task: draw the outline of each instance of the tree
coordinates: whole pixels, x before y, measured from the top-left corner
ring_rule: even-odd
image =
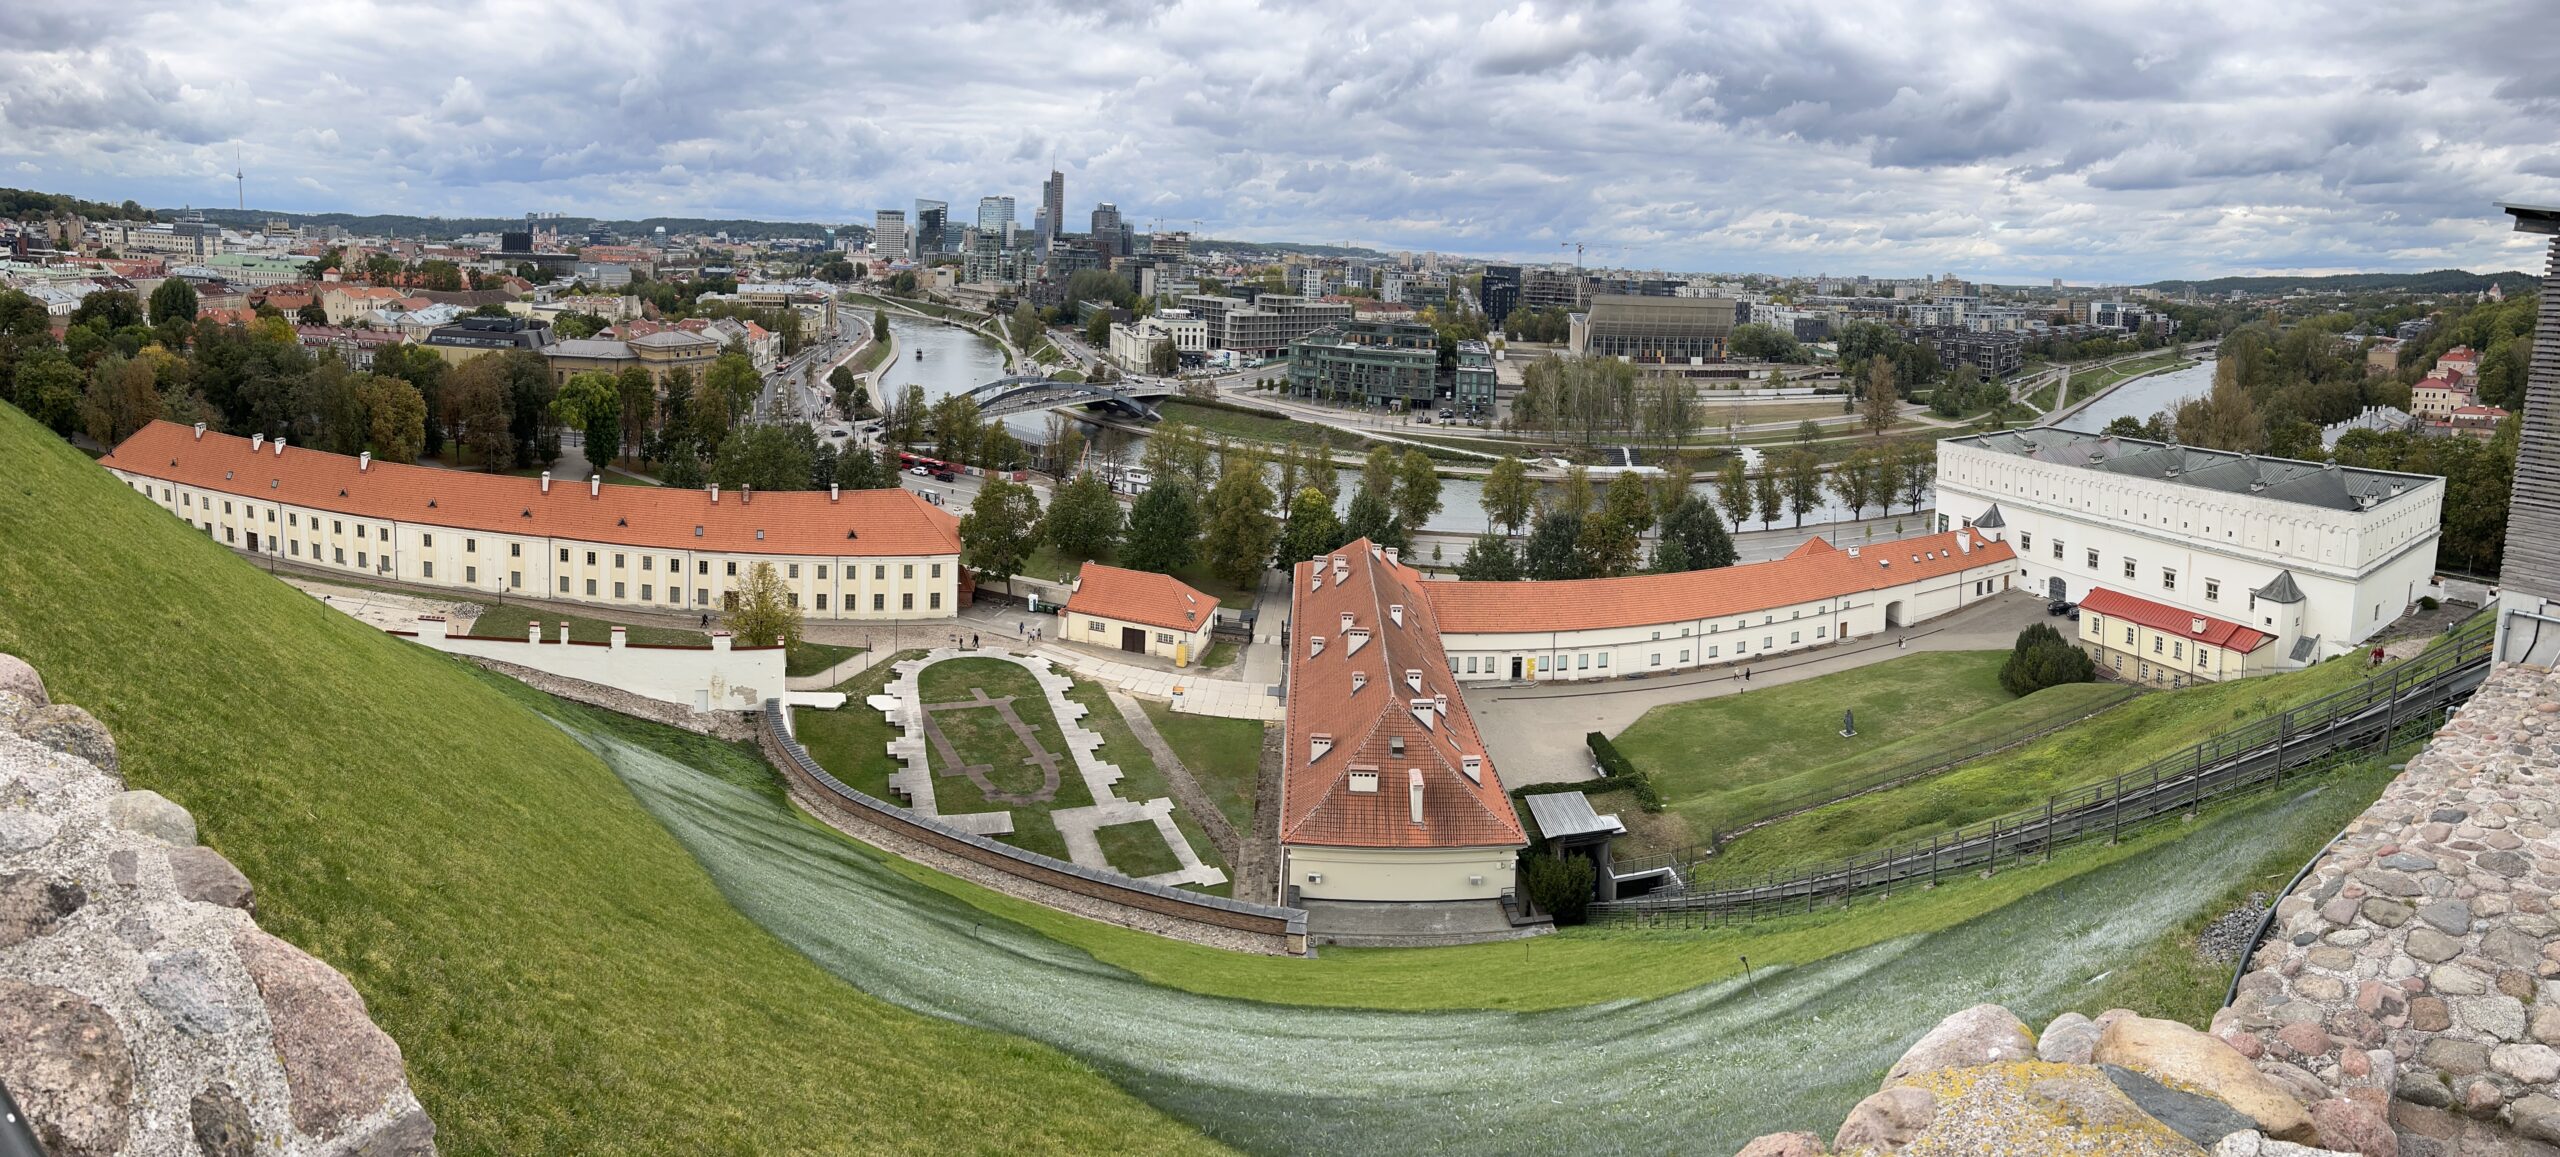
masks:
[[[95,324],[101,331],[110,333],[129,327],[142,327],[149,323],[142,305],[132,292],[124,290],[101,290],[91,293],[80,301],[69,316],[68,326]]]
[[[380,375],[367,375],[358,384],[358,395],[367,416],[369,446],[377,459],[398,463],[415,463],[422,449],[425,439],[426,406],[423,397],[415,386],[402,379]]]
[[[801,619],[791,600],[792,595],[778,569],[771,562],[756,562],[751,568],[746,580],[736,592],[736,606],[724,614],[724,622],[736,637],[736,644],[748,647],[797,646],[801,637]]]
[[[1567,468],[1562,484],[1557,487],[1549,507],[1550,511],[1560,511],[1578,515],[1586,513],[1592,508],[1594,495],[1587,468],[1578,465]]]
[[[1753,322],[1734,327],[1728,338],[1728,349],[1734,358],[1778,362],[1794,362],[1802,359],[1799,343],[1791,332],[1780,330],[1773,325]]]
[[[1520,554],[1510,538],[1488,533],[1475,539],[1458,566],[1459,579],[1469,581],[1513,581],[1524,577]]]
[[[734,428],[718,446],[713,467],[713,479],[725,486],[773,491],[807,489],[813,477],[817,443],[812,428],[805,426],[747,425]]]
[[[1894,372],[1891,362],[1880,354],[1869,361],[1860,409],[1861,424],[1871,436],[1880,436],[1891,429],[1898,415],[1900,399],[1896,390]]]
[[[552,402],[552,407],[562,422],[583,431],[588,462],[599,471],[611,461],[619,447],[623,427],[621,415],[621,393],[614,376],[597,370],[574,374],[561,386]]]
[[[1119,539],[1122,527],[1122,510],[1104,480],[1093,472],[1079,474],[1058,488],[1041,527],[1042,536],[1064,556],[1078,561],[1107,556]]]
[[[1801,528],[1803,516],[1820,504],[1825,479],[1823,467],[1817,456],[1808,450],[1795,449],[1782,456],[1779,467],[1787,508],[1794,516],[1796,526]]]
[[[1758,519],[1765,527],[1775,521],[1782,511],[1783,494],[1778,481],[1778,470],[1774,462],[1764,458],[1764,469],[1753,480],[1753,496],[1758,509]]]
[[[1716,484],[1716,497],[1725,514],[1732,520],[1734,530],[1738,532],[1743,522],[1751,515],[1753,508],[1751,486],[1743,460],[1738,455],[1729,459],[1719,473]]]
[[[637,451],[654,423],[656,406],[656,382],[645,369],[634,366],[619,371],[614,379],[620,421],[618,454],[627,455]],[[591,446],[588,453],[592,460],[594,452]]]
[[[444,384],[449,419],[458,442],[478,455],[483,469],[494,472],[513,466],[516,444],[512,432],[506,383],[495,358],[485,355],[456,365]]]
[[[871,329],[873,342],[884,344],[890,340],[890,330],[885,309],[874,310],[874,318]]]
[[[1397,519],[1389,502],[1374,492],[1364,483],[1356,491],[1347,508],[1343,521],[1343,540],[1348,541],[1366,539],[1382,547],[1391,546],[1400,550],[1409,545],[1409,529]]]
[[[1934,444],[1924,441],[1913,440],[1902,443],[1897,452],[1901,496],[1904,502],[1916,512],[1927,497],[1934,478],[1936,462]]]
[[[984,578],[1005,583],[1008,595],[1012,593],[1009,580],[1019,571],[1039,542],[1041,511],[1036,495],[1030,486],[990,475],[960,522],[959,532],[966,549],[964,559]]]
[[[1009,321],[1008,334],[1014,346],[1027,354],[1037,343],[1042,336],[1043,330],[1037,310],[1027,301],[1018,303]]]
[[[31,418],[64,435],[70,434],[79,421],[85,375],[62,351],[49,347],[40,347],[21,357],[15,368],[11,390],[13,402]]]
[[[89,437],[100,446],[112,448],[130,434],[161,415],[162,407],[151,360],[139,358],[129,360],[117,358],[101,363],[93,373],[79,409],[82,425]]]
[[[1521,856],[1522,877],[1532,903],[1537,909],[1549,912],[1558,927],[1581,924],[1586,920],[1588,906],[1594,895],[1596,869],[1591,859],[1577,855],[1556,856],[1541,853]]]
[[[1289,508],[1287,523],[1277,546],[1277,558],[1289,564],[1327,554],[1351,539],[1334,513],[1331,500],[1314,487],[1302,487],[1294,492]]]
[[[1168,573],[1188,567],[1197,559],[1200,530],[1199,512],[1188,484],[1178,481],[1160,482],[1139,497],[1130,510],[1127,540],[1122,552],[1122,562],[1132,569]]]
[[[2264,420],[2241,379],[2241,360],[2233,359],[2218,363],[2213,388],[2205,397],[2180,403],[2174,424],[2180,442],[2190,445],[2246,453],[2257,453],[2266,450],[2267,433]]]
[[[1652,569],[1658,572],[1710,569],[1733,565],[1739,557],[1716,509],[1706,501],[1692,496],[1685,496],[1662,515],[1660,539]]]
[[[934,436],[934,456],[947,461],[971,461],[975,459],[976,439],[984,426],[976,399],[962,393],[953,393],[933,402],[930,407],[930,422]]]
[[[1249,589],[1270,565],[1278,532],[1277,521],[1270,512],[1274,499],[1262,477],[1261,464],[1243,456],[1231,456],[1216,488],[1209,493],[1207,525],[1207,555],[1212,573],[1232,586]]]
[[[1159,376],[1171,376],[1179,373],[1179,354],[1172,340],[1168,338],[1158,338],[1150,348],[1147,365],[1149,373]]]
[[[1515,456],[1506,455],[1493,465],[1483,482],[1481,500],[1488,517],[1488,527],[1501,526],[1508,534],[1515,535],[1528,521],[1537,496],[1537,485],[1528,476],[1525,464]]]
[[[179,277],[168,277],[161,281],[150,296],[148,314],[151,325],[162,326],[177,323],[192,324],[196,317],[199,304],[198,296],[191,284]]]
[[[1420,449],[1409,449],[1399,458],[1397,479],[1391,502],[1396,517],[1408,531],[1417,532],[1442,509],[1442,483],[1430,458]]]
[[[1581,544],[1585,518],[1581,512],[1552,508],[1538,520],[1523,551],[1522,569],[1528,578],[1540,580],[1562,580],[1589,577]]]
[[[716,386],[728,400],[728,412],[733,415],[747,415],[763,391],[764,383],[751,358],[742,353],[723,353],[705,373],[704,380]]]
[[[688,406],[697,442],[706,447],[719,445],[726,437],[734,421],[729,393],[707,373],[693,384]]]
[[[1863,508],[1871,500],[1872,452],[1868,447],[1860,447],[1851,451],[1831,472],[1828,482],[1829,487],[1842,506],[1849,510],[1852,519],[1862,517]]]
[[[1795,432],[1795,441],[1800,445],[1820,440],[1822,436],[1822,430],[1818,422],[1808,419],[1800,422]]]
[[[2065,683],[2094,681],[2096,673],[2095,663],[2089,655],[2047,624],[2037,623],[2024,628],[2016,638],[2011,656],[2005,661],[2000,673],[2001,685],[2013,695],[2024,696],[2045,688]]]
[[[1110,333],[1113,322],[1110,313],[1104,310],[1097,310],[1087,322],[1084,331],[1084,336],[1088,345],[1098,352],[1108,353],[1110,342]]]

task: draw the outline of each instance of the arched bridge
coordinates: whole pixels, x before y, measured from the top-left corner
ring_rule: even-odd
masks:
[[[976,401],[983,416],[994,417],[1072,406],[1102,409],[1124,416],[1150,422],[1160,420],[1153,403],[1177,392],[1170,384],[1137,382],[1107,384],[1059,381],[1036,375],[1003,378],[969,390],[965,395]]]

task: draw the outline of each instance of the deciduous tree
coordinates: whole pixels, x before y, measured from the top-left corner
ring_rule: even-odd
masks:
[[[1525,464],[1516,457],[1507,455],[1497,461],[1487,474],[1482,487],[1482,502],[1488,517],[1488,527],[1501,526],[1508,534],[1517,535],[1521,527],[1527,524],[1537,497],[1537,486],[1528,476]]]
[[[1520,554],[1510,538],[1487,533],[1475,539],[1459,565],[1458,572],[1460,579],[1470,581],[1513,581],[1523,577]]]
[[[1277,547],[1277,557],[1284,564],[1292,564],[1330,552],[1350,539],[1336,516],[1330,499],[1314,487],[1303,487],[1295,491],[1289,507],[1287,524]]]
[[[1107,556],[1121,537],[1123,511],[1104,480],[1097,474],[1084,471],[1058,488],[1042,525],[1042,536],[1061,554],[1072,560],[1089,560]]]
[[[1732,520],[1734,531],[1739,531],[1743,522],[1749,518],[1753,510],[1751,483],[1742,458],[1737,455],[1729,459],[1719,472],[1716,484],[1716,499],[1726,516]]]
[[[990,475],[960,522],[959,532],[966,549],[964,558],[983,578],[1005,583],[1007,594],[1011,594],[1010,580],[1028,559],[1039,542],[1041,511],[1036,494],[1029,486]]]
[[[1261,463],[1239,456],[1231,456],[1216,488],[1210,492],[1206,534],[1208,561],[1213,574],[1230,585],[1249,589],[1270,565],[1279,525],[1271,512],[1273,497],[1262,477]]]
[[[367,417],[369,446],[377,459],[396,463],[415,463],[424,445],[426,412],[424,399],[415,387],[403,379],[375,374],[359,380],[358,393]]]
[[[1419,532],[1429,519],[1442,509],[1442,483],[1430,458],[1420,449],[1409,449],[1401,456],[1391,504],[1396,517],[1409,532]]]
[[[724,613],[724,623],[736,637],[737,645],[749,647],[796,646],[801,639],[801,620],[797,609],[791,605],[792,594],[777,568],[771,562],[755,562],[737,592],[735,608]]]

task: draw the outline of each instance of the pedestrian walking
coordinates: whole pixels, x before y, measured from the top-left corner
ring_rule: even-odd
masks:
[[[978,648],[979,644],[979,635],[973,631],[971,637],[971,641],[970,645],[973,650]]]
[[[1907,649],[1907,636],[1898,636],[1896,641],[1898,650]]]

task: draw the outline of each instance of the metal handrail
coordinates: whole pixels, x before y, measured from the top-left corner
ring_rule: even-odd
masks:
[[[2132,772],[2051,797],[2039,807],[1960,827],[1954,832],[1806,868],[1758,884],[1594,904],[1590,919],[1607,922],[1671,915],[1737,914],[1807,906],[1822,898],[1879,890],[1916,880],[1934,883],[1947,872],[2034,854],[2049,854],[2051,846],[2103,830],[2112,837],[2125,827],[2175,812],[2193,812],[2207,800],[2282,781],[2285,773],[2377,737],[2385,740],[2423,714],[2464,700],[2486,675],[2495,619],[2480,615],[2449,633],[2445,644],[2361,684],[2214,736]]]

